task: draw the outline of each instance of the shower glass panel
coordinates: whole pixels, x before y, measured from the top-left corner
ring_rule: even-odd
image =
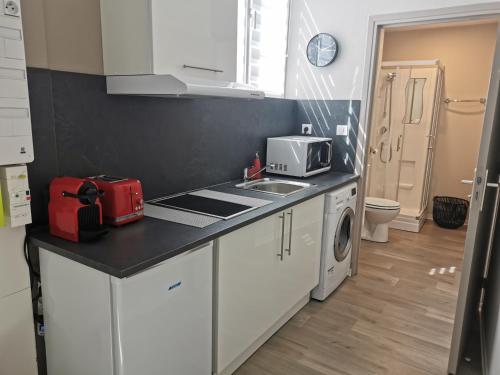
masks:
[[[407,83],[406,88],[406,106],[405,115],[403,121],[404,124],[419,124],[421,120],[423,112],[423,99],[424,87],[426,82],[426,78],[410,78]]]
[[[374,107],[373,120],[375,124],[372,130],[370,145],[371,145],[371,155],[369,164],[370,168],[370,179],[368,195],[376,197],[382,197],[394,200],[398,200],[398,184],[400,169],[400,164],[404,126],[402,122],[402,117],[394,116],[401,112],[404,107],[405,97],[401,94],[409,77],[409,70],[387,69],[382,69],[377,86],[376,103]]]

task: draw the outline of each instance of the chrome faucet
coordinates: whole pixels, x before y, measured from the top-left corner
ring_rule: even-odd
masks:
[[[267,168],[273,168],[277,165],[272,163],[263,167],[256,172],[249,176],[248,173],[249,168],[244,168],[243,173],[243,180],[246,182],[250,180],[256,175],[263,171]]]

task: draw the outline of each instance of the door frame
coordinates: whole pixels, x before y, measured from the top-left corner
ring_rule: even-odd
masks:
[[[485,19],[498,19],[500,28],[500,2],[485,3],[408,12],[369,16],[369,20],[364,70],[360,116],[360,126],[356,151],[356,161],[355,172],[360,176],[358,184],[358,196],[356,212],[363,213],[368,169],[368,150],[371,131],[372,102],[376,83],[378,66],[380,61],[379,50],[383,40],[383,28],[430,24],[457,21],[469,21]],[[352,275],[357,273],[363,218],[363,214],[357,216],[355,223],[352,254]],[[472,254],[464,254],[462,266],[462,281],[469,278],[472,261]],[[452,346],[450,356],[450,362],[449,373],[455,373],[460,349]],[[493,60],[492,72],[500,71],[500,61]],[[485,111],[485,119],[490,118],[492,123],[492,111]],[[491,74],[489,94],[491,92],[495,74]],[[454,326],[454,331],[461,330],[462,326],[458,327]],[[479,160],[478,164],[486,162]],[[469,228],[471,230],[475,232],[475,228]],[[497,45],[499,36],[497,32]]]

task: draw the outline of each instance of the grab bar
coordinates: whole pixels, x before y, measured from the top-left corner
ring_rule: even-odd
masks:
[[[449,98],[450,97],[446,98],[442,101],[446,104],[453,103],[473,103],[477,102],[478,103],[485,104],[486,102],[486,98],[482,97],[478,99],[459,99]]]

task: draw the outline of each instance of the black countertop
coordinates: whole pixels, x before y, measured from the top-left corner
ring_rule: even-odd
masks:
[[[209,189],[235,194],[253,197],[272,201],[274,202],[229,220],[223,220],[203,228],[198,228],[157,219],[146,217],[141,221],[129,224],[119,228],[112,228],[107,235],[93,242],[75,243],[51,236],[47,229],[35,231],[30,234],[31,243],[39,247],[53,252],[100,271],[119,278],[127,277],[139,272],[165,260],[215,239],[223,235],[292,206],[357,180],[359,176],[343,173],[332,172],[299,180],[317,185],[285,197],[234,188],[235,184],[242,181],[233,181],[215,186]],[[278,176],[272,176],[282,179]]]

